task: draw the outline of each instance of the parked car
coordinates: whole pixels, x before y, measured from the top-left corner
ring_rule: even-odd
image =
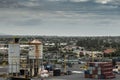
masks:
[[[48,64],[44,66],[45,68],[45,70],[52,71],[53,71],[54,67],[53,65]]]
[[[78,64],[85,64],[87,62],[82,61],[78,61]]]

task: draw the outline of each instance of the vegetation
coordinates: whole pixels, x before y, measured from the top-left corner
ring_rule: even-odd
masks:
[[[120,56],[120,36],[114,36],[116,37],[109,36],[93,37],[67,37],[61,36],[63,37],[55,36],[24,36],[26,35],[20,36],[18,35],[16,36],[20,38],[20,42],[25,42],[30,41],[34,39],[39,39],[41,42],[42,40],[43,46],[46,42],[55,43],[55,46],[44,48],[43,48],[45,53],[49,52],[56,53],[62,53],[60,50],[61,47],[65,47],[63,46],[61,46],[58,44],[63,42],[68,44],[66,45],[73,45],[80,46],[85,48],[85,50],[92,50],[103,51],[108,48],[112,48],[116,49],[116,52],[112,53],[111,57],[112,56]],[[13,36],[1,36],[0,41],[2,41],[3,44],[3,41],[6,45],[7,44],[13,40]],[[70,51],[65,53],[64,54],[72,53]],[[23,52],[25,52],[24,50]],[[2,56],[1,54],[0,56]],[[107,54],[106,56],[108,56]]]

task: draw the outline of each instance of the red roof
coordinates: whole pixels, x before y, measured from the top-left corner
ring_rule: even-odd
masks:
[[[32,44],[41,44],[43,42],[38,41],[40,40],[35,39],[29,43]]]
[[[115,49],[111,48],[112,49],[108,49],[104,50],[104,53],[110,54],[109,53],[115,52]]]

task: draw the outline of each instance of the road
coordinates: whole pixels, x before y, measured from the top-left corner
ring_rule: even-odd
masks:
[[[46,80],[120,80],[120,75],[116,75],[116,78],[112,79],[94,79],[84,78],[84,72],[79,70],[81,69],[80,68],[81,64],[75,64],[72,68],[71,70],[74,72],[72,75],[68,75],[58,76],[54,76],[47,78],[43,79]],[[39,79],[33,79],[36,80],[41,80]],[[82,72],[82,73],[81,74],[81,72]]]
[[[119,75],[118,74],[116,74],[116,78],[113,79],[89,79],[89,78],[84,78],[84,72],[82,71],[83,73],[81,73],[80,66],[82,66],[81,64],[76,64],[70,69],[75,72],[75,73],[72,74],[72,75],[58,76],[58,77],[53,77],[45,80],[54,80],[55,79],[55,80],[120,80],[120,74]],[[75,71],[76,71],[76,72]],[[79,73],[80,72],[80,73]]]
[[[84,78],[84,73],[82,71],[80,71],[79,67],[82,66],[80,64],[75,64],[71,69],[73,71],[73,74],[72,75],[62,75],[62,76],[51,76],[47,78],[44,78],[44,80],[120,80],[120,75],[116,75],[116,78],[113,79],[88,79],[88,78]],[[7,67],[0,67],[0,72],[4,71],[3,72],[6,72],[7,71]],[[35,78],[30,80],[40,80],[40,78]],[[0,78],[0,80],[5,80],[6,79]],[[82,73],[81,73],[82,72]]]
[[[120,80],[120,75],[116,75],[116,78],[112,79],[94,79],[84,78],[84,74],[82,73],[76,73],[75,75],[75,73],[71,75],[59,76],[55,76],[47,78],[44,78],[44,80]],[[41,80],[39,79],[32,79],[35,80]]]

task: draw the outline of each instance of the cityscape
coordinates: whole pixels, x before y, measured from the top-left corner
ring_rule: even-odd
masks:
[[[120,0],[0,0],[0,80],[120,80]]]
[[[36,80],[40,79],[51,80],[72,80],[68,77],[70,77],[77,80],[82,79],[89,80],[88,75],[87,78],[83,72],[90,68],[88,68],[88,64],[95,62],[96,64],[97,62],[106,63],[104,62],[112,63],[112,72],[114,75],[114,77],[110,77],[110,79],[112,78],[116,80],[119,79],[119,73],[120,49],[120,37],[111,36],[95,37],[96,36],[90,37],[78,37],[52,36],[31,36],[7,35],[1,35],[0,42],[0,61],[1,69],[0,67],[1,75],[2,79],[6,79],[15,80],[19,78],[23,80],[27,80],[31,79]],[[43,74],[41,69],[49,71]],[[40,47],[38,48],[33,46],[35,46],[36,45]],[[93,78],[97,79],[97,77],[90,77]],[[100,77],[99,77],[101,79],[105,79]],[[34,50],[34,49],[38,49],[39,50]],[[48,68],[46,67],[49,66]],[[14,78],[16,79],[11,79]]]

